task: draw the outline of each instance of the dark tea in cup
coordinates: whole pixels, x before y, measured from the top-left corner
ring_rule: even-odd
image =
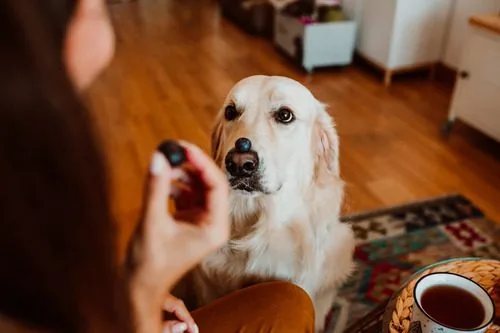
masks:
[[[424,333],[459,333],[463,332],[474,333],[484,333],[491,324],[495,315],[495,308],[492,299],[486,290],[475,282],[463,276],[451,273],[439,273],[426,274],[416,282],[413,293],[414,299],[414,304],[412,312],[411,325],[412,330]]]
[[[468,330],[479,327],[483,322],[485,318],[485,311],[482,304],[478,298],[466,290],[450,285],[436,285],[424,291],[421,301],[421,305],[425,312],[435,320],[440,323],[449,327],[462,330]]]

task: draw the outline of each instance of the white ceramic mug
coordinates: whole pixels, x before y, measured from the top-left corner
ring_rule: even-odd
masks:
[[[478,333],[485,332],[492,323],[495,317],[495,307],[493,301],[487,292],[478,284],[471,280],[459,275],[451,273],[432,273],[419,279],[416,284],[414,290],[414,303],[410,328],[410,332],[435,333]],[[482,323],[475,328],[467,330],[455,329],[438,322],[431,317],[423,308],[421,303],[424,292],[430,288],[443,285],[451,286],[465,290],[476,297],[480,302],[484,310],[485,317]]]

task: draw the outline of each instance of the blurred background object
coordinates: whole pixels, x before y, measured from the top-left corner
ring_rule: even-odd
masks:
[[[263,1],[241,0],[219,0],[220,8],[223,15],[234,22],[239,26],[249,33],[271,37],[272,36],[273,24],[274,8],[270,1],[265,0]]]
[[[274,44],[285,54],[310,73],[316,68],[328,66],[348,66],[352,61],[355,47],[357,23],[346,16],[339,1],[330,1],[319,4],[306,0],[292,3],[282,9],[276,11],[275,18]]]

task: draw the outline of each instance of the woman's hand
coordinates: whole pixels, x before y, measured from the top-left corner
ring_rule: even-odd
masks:
[[[163,333],[181,333],[185,332],[190,333],[199,333],[199,328],[195,323],[190,313],[185,306],[183,301],[169,294],[166,298],[164,302],[164,310],[171,314],[175,315],[178,320],[173,320],[167,321],[164,325]]]
[[[152,159],[144,212],[142,221],[130,245],[128,257],[128,272],[130,281],[132,300],[136,316],[139,332],[158,333],[161,322],[161,311],[165,298],[173,286],[186,272],[197,264],[205,257],[222,246],[227,240],[229,236],[228,197],[229,192],[226,178],[212,160],[197,147],[187,143],[181,143],[186,150],[188,183],[184,173],[179,169],[172,169],[162,153],[155,152]],[[174,192],[177,209],[175,216],[171,216],[168,211],[168,199]],[[178,187],[171,184],[180,180],[184,186]]]

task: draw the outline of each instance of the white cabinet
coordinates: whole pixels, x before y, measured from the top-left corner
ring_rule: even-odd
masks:
[[[448,122],[445,127],[446,131],[450,129],[453,121],[457,118],[500,141],[500,30],[496,32],[476,25],[470,25],[466,35],[459,63],[459,73],[453,96]],[[495,16],[490,16],[490,21],[496,20]],[[498,27],[500,27],[500,16],[498,16]]]
[[[440,60],[445,42],[446,33],[452,6],[452,0],[356,0],[362,2],[354,4],[351,0],[348,4],[348,8],[357,12],[360,20],[357,50],[360,55],[385,71],[385,84],[390,85],[392,74],[426,66],[430,68]]]
[[[442,62],[449,67],[456,70],[459,66],[460,56],[462,49],[464,40],[464,36],[467,32],[468,28],[468,18],[474,15],[489,13],[498,13],[500,10],[500,0],[454,0],[450,23],[448,29],[447,38],[445,48],[443,53]]]

